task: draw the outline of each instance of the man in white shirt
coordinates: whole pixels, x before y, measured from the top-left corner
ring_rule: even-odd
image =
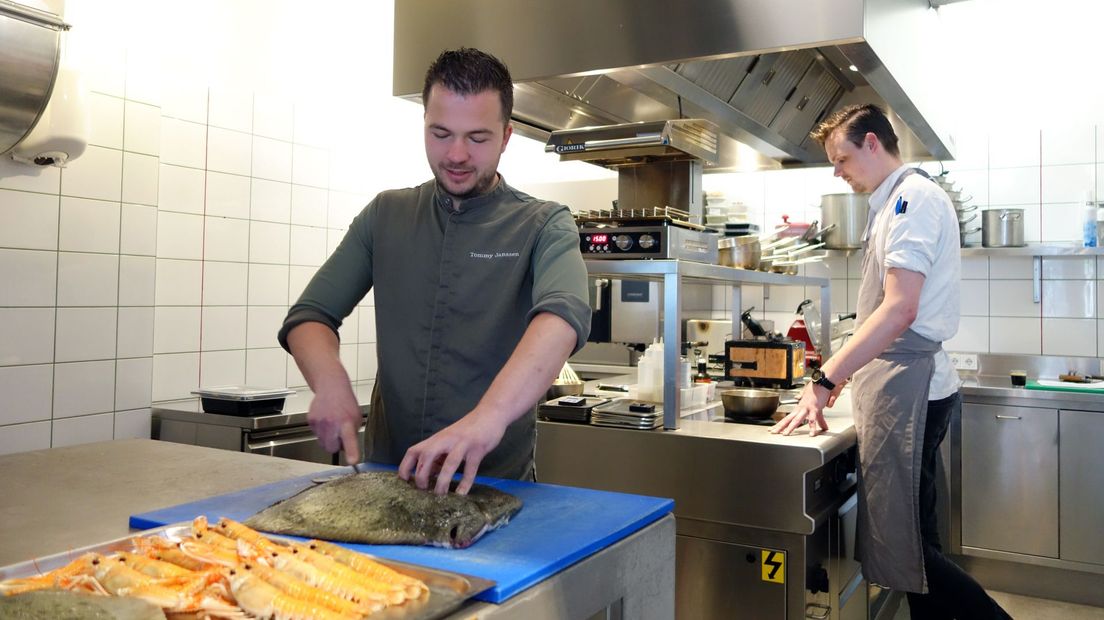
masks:
[[[958,220],[948,196],[921,171],[903,165],[897,145],[898,139],[882,109],[870,104],[845,107],[819,126],[811,136],[823,145],[836,173],[857,192],[869,192],[871,208],[864,238],[863,270],[857,306],[857,331],[842,349],[813,374],[794,410],[770,430],[787,435],[809,423],[811,436],[827,429],[822,409],[832,404],[846,380],[854,375],[852,392],[859,453],[859,523],[856,554],[870,583],[907,592],[912,618],[1005,618],[1009,617],[971,577],[942,555],[936,522],[935,467],[950,418],[961,406],[958,378],[940,344],[955,335],[958,326],[960,265]]]

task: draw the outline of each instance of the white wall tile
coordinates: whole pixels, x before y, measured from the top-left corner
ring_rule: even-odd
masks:
[[[334,253],[346,234],[346,231],[327,228],[326,231],[326,242],[324,254],[326,258]]]
[[[245,305],[247,301],[248,271],[248,265],[244,263],[233,263],[215,262],[208,260],[203,263],[203,300],[205,305]]]
[[[153,257],[137,256],[120,256],[119,261],[119,306],[151,306],[155,304],[156,261]],[[173,271],[168,271],[165,276],[178,275]]]
[[[292,143],[260,137],[254,137],[252,147],[252,176],[275,181],[292,182]]]
[[[57,250],[58,240],[59,197],[20,191],[0,190],[0,222],[5,223],[0,228],[0,247],[30,249]]]
[[[167,86],[165,97],[161,107],[162,116],[169,118],[189,121],[203,124],[207,123],[208,97],[208,89],[205,85],[190,84],[185,81],[179,81]]]
[[[207,138],[207,126],[203,124],[170,118],[163,118],[161,126],[161,138],[160,153],[161,163],[196,168],[205,168],[207,152],[206,142]]]
[[[286,224],[290,222],[291,200],[291,184],[282,182],[253,178],[252,185],[250,217],[255,220],[259,220]]]
[[[157,252],[159,258],[199,260],[203,255],[203,232],[204,216],[196,214],[187,214],[168,212],[161,212],[158,217]]]
[[[339,340],[343,345],[352,343],[354,344],[360,342],[358,331],[359,331],[359,308],[354,308],[350,314],[343,319],[343,323],[338,330]],[[707,302],[706,311],[709,305]]]
[[[83,48],[88,54],[87,62],[83,63],[83,67],[89,90],[122,98],[125,94],[126,60],[126,48],[121,42],[98,41],[96,45],[90,45]]]
[[[963,280],[988,280],[989,276],[989,257],[985,256],[965,256],[961,258],[961,272]]]
[[[126,85],[126,99],[157,105],[160,105],[163,98],[162,90],[163,86],[163,74],[162,59],[160,54],[144,54],[128,53],[127,58]]]
[[[355,217],[363,210],[370,200],[359,194],[348,193],[335,191],[330,191],[328,196],[327,215],[327,227],[343,230],[347,230]]]
[[[1081,246],[1081,205],[1073,203],[1063,204],[1045,204],[1041,206],[1042,216],[1042,233],[1039,237],[1042,243],[1077,242]]]
[[[158,184],[159,161],[156,156],[130,153],[124,153],[123,174],[122,201],[132,203],[150,205],[156,205],[159,197]]]
[[[346,144],[338,144],[330,153],[330,172],[329,189],[357,193],[366,190],[367,180],[364,171],[373,167],[372,158],[364,149]],[[557,196],[554,200],[561,201],[574,210],[586,208],[586,200],[565,200],[565,196]],[[584,185],[581,183],[560,183],[564,190],[575,189],[571,186]],[[547,199],[546,193],[539,192],[535,194]],[[512,185],[514,179],[510,176]],[[614,189],[614,198],[617,193]]]
[[[199,305],[201,301],[202,271],[202,263],[198,261],[163,259],[158,258],[156,262],[155,295],[155,305]]]
[[[327,258],[326,229],[291,225],[290,254],[290,263],[299,265],[320,266]]]
[[[350,377],[359,376],[358,370],[359,362],[358,364],[359,348],[362,345],[354,344],[339,344],[339,359],[341,363]]]
[[[1042,278],[1048,280],[1062,279],[1071,280],[1092,279],[1096,278],[1096,261],[1091,257],[1086,258],[1072,257],[1042,257]]]
[[[289,388],[307,388],[307,383],[306,381],[293,359],[289,359],[286,368],[287,366],[285,385]]]
[[[249,261],[254,263],[288,264],[290,256],[290,229],[289,225],[255,221],[250,225],[249,248]]]
[[[371,380],[375,379],[378,367],[376,343],[365,343],[357,345],[358,355],[357,373],[356,374],[358,380]]]
[[[358,333],[360,342],[364,343],[371,342],[376,342],[376,318],[374,308],[365,307],[361,307],[359,314],[359,328]]]
[[[50,447],[51,421],[7,426],[0,428],[0,454],[10,454],[35,450],[46,449]]]
[[[1095,131],[1093,126],[1087,124],[1077,127],[1068,127],[1045,128],[1041,131],[1041,164],[1044,168],[1048,166],[1067,164],[1095,163]]]
[[[117,440],[124,439],[150,439],[152,436],[151,411],[147,408],[125,411],[117,411],[114,415],[114,430],[113,439]]]
[[[1031,279],[1033,275],[1033,260],[1029,257],[1020,257],[990,256],[990,278],[995,280],[1002,279]]]
[[[207,160],[207,169],[215,171],[248,176],[251,170],[252,134],[212,127],[208,131]]]
[[[200,331],[201,311],[200,307],[184,306],[157,306],[154,313],[154,354],[194,352],[200,350]]]
[[[288,267],[284,265],[249,264],[248,302],[249,306],[260,305],[266,305],[285,306],[288,292]]]
[[[159,180],[158,206],[161,212],[167,211],[199,214],[204,212],[205,170],[165,164],[162,159]]]
[[[953,173],[955,177],[963,170],[972,170],[987,169],[989,165],[988,158],[988,134],[982,130],[967,130],[958,130],[954,135],[955,147],[955,157]]]
[[[989,165],[990,169],[1026,166],[1038,166],[1040,162],[1040,131],[1032,128],[1002,128],[1002,130],[991,133],[989,137]]]
[[[994,205],[1013,205],[1036,204],[1040,203],[1040,184],[1039,167],[1019,168],[995,169],[990,171],[989,180],[989,204]]]
[[[13,161],[7,158],[0,158],[0,189],[4,189],[45,193],[56,195],[60,192],[60,185],[61,169],[53,166],[31,166]]]
[[[89,94],[88,100],[91,116],[90,120],[88,144],[116,149],[123,149],[123,137],[124,99],[94,92]]]
[[[157,218],[158,207],[123,203],[121,207],[120,253],[145,256],[154,256],[156,252]]]
[[[205,352],[201,353],[200,373],[200,387],[211,387],[229,385],[243,385],[245,380],[245,350],[236,350],[234,351],[225,351]]]
[[[290,362],[287,353],[281,348],[269,348],[265,349],[248,349],[246,356],[246,384],[255,386],[268,387],[284,387],[287,382],[287,366]]]
[[[53,306],[56,302],[57,265],[57,253],[42,251],[0,249],[0,306]]]
[[[116,368],[115,395],[115,406],[116,410],[137,409],[150,406],[152,387],[152,356],[143,358],[127,359],[118,360]]]
[[[288,310],[282,306],[251,306],[248,310],[248,328],[245,346],[251,349],[258,348],[270,348],[278,345],[277,336]]]
[[[324,189],[300,185],[292,185],[291,224],[319,227],[326,227],[327,207],[328,192]]]
[[[989,305],[992,316],[1015,317],[1041,317],[1041,304],[1033,302],[1033,282],[1029,280],[994,280],[989,283],[990,298]]]
[[[1095,166],[1091,164],[1076,164],[1072,165],[1052,166],[1041,166],[1041,203],[1076,203],[1080,204],[1083,200],[1085,192],[1093,192],[1095,180]]]
[[[243,220],[208,216],[205,223],[206,227],[204,238],[204,256],[206,260],[246,262],[248,258],[249,220]]]
[[[943,348],[948,351],[983,352],[989,352],[990,320],[989,316],[963,316],[960,320],[958,331],[954,337],[943,343]]]
[[[63,362],[114,359],[116,354],[116,330],[118,314],[117,307],[107,308],[58,308],[55,341],[55,362]]]
[[[989,349],[991,353],[1025,354],[1034,355],[1041,355],[1040,319],[1032,318],[1020,318],[998,317],[990,317],[990,330]]]
[[[289,275],[288,304],[293,305],[298,299],[311,279],[317,271],[317,267],[307,266],[291,265]]]
[[[962,316],[988,317],[990,312],[989,300],[990,302],[989,281],[965,281],[960,288],[961,304],[960,312]]]
[[[53,370],[52,364],[0,367],[0,393],[4,393],[5,403],[0,409],[0,425],[16,424],[50,419],[51,415]],[[0,435],[4,435],[8,428],[0,429]]]
[[[1096,304],[1097,290],[1097,282],[1093,280],[1043,280],[1042,285],[1042,312],[1044,318],[1096,318],[1097,312]]]
[[[202,311],[201,350],[206,351],[237,349],[244,349],[246,345],[246,306],[216,306],[214,307],[204,307]]]
[[[324,149],[296,144],[294,148],[292,172],[292,182],[297,184],[325,188],[329,186],[329,152]]]
[[[119,253],[120,222],[120,204],[116,202],[67,197],[63,196],[60,200],[59,240],[59,250],[75,252]]]
[[[128,358],[150,357],[153,353],[154,307],[118,307],[119,324],[116,356],[121,360]]]
[[[250,177],[209,171],[207,174],[206,215],[210,215],[246,219],[250,217]]]
[[[122,151],[89,145],[84,154],[71,162],[62,170],[61,187],[61,195],[112,201],[119,201],[121,196],[122,168]]]
[[[769,290],[769,297],[764,300],[764,304],[761,308],[765,311],[770,312],[789,313],[791,316],[791,323],[793,319],[793,313],[800,303],[805,299],[804,291],[801,287],[773,286]],[[785,327],[788,327],[788,322]]]
[[[57,304],[61,306],[115,306],[118,302],[119,280],[119,256],[107,254],[88,254],[65,252],[60,252],[58,256],[58,281]]]
[[[116,360],[106,360],[58,364],[54,365],[54,393],[53,418],[61,418],[113,411],[114,407],[115,375]]]
[[[113,436],[114,414],[109,412],[104,414],[75,417],[62,420],[55,420],[52,425],[52,442],[51,447],[55,448],[111,440]]]
[[[1097,356],[1097,321],[1093,319],[1047,318],[1042,321],[1042,355],[1075,356],[1084,356],[1093,357]]]
[[[191,397],[190,392],[198,388],[199,384],[199,353],[186,353],[182,354],[174,354],[154,355],[153,360],[153,389],[152,398],[153,402]]]
[[[211,126],[245,132],[252,132],[253,118],[253,94],[247,91],[216,87],[212,87],[209,92],[209,103],[208,122]]]
[[[126,101],[123,148],[127,151],[155,156],[160,156],[161,140],[161,108],[133,101]]]
[[[961,191],[960,200],[967,205],[979,205],[983,207],[989,203],[989,170],[969,170],[967,171],[954,171],[948,175],[948,179],[955,184],[955,189]]]
[[[293,137],[293,106],[290,100],[282,97],[260,93],[256,93],[254,97],[253,118],[253,134],[290,142]]]

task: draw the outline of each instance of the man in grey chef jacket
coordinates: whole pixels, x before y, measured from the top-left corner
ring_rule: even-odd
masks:
[[[770,430],[787,435],[808,423],[811,436],[828,429],[822,410],[833,403],[844,383],[853,375],[852,398],[859,453],[859,528],[856,553],[869,582],[907,592],[912,618],[1005,618],[1009,617],[970,576],[942,555],[936,520],[935,467],[951,415],[960,408],[959,380],[940,344],[955,335],[959,321],[960,241],[958,220],[948,195],[925,174],[902,163],[893,129],[881,108],[870,104],[845,107],[823,123],[811,134],[825,149],[837,177],[842,177],[857,192],[871,192],[869,218],[863,238],[863,267],[857,306],[857,331],[844,347],[814,372],[795,409]]]
[[[454,473],[463,472],[456,492],[466,494],[478,473],[495,477],[534,479],[535,405],[560,372],[568,356],[585,344],[590,322],[586,273],[579,247],[578,229],[567,207],[528,196],[507,184],[496,169],[511,135],[512,84],[508,69],[496,58],[473,48],[444,51],[427,70],[423,91],[425,152],[435,178],[417,187],[380,192],[352,222],[349,231],[288,313],[279,335],[280,344],[291,353],[315,395],[307,417],[322,446],[331,453],[342,449],[349,463],[361,460],[357,432],[362,415],[339,357],[338,326],[369,290],[374,290],[379,367],[366,432],[366,458],[371,461],[399,465],[399,475],[425,489],[432,483],[438,495],[447,492]]]

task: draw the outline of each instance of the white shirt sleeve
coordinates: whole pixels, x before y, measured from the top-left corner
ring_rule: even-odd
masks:
[[[919,273],[927,277],[936,258],[942,226],[939,218],[943,208],[936,196],[922,190],[907,188],[900,194],[898,199],[885,207],[891,211],[887,215],[889,220],[884,249],[885,254],[884,265],[885,269],[900,268]]]

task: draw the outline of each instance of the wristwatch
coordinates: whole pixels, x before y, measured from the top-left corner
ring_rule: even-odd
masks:
[[[836,387],[835,383],[828,379],[821,369],[817,368],[811,374],[812,382],[825,388],[830,392],[834,391]]]

